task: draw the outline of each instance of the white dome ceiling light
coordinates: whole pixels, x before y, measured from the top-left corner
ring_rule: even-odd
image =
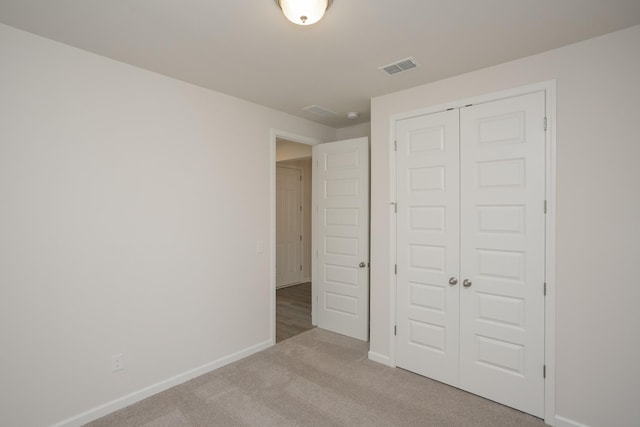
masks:
[[[333,1],[334,0],[275,0],[288,20],[298,25],[311,25],[319,21],[323,16]]]

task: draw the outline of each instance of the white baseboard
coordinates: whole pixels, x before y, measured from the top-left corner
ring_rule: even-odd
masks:
[[[370,351],[368,353],[368,359],[391,367],[396,367],[391,363],[391,359],[387,356],[381,355],[381,354]]]
[[[577,422],[561,416],[556,415],[555,420],[555,427],[588,427],[587,425]]]
[[[200,376],[270,347],[274,344],[271,339],[268,340],[206,364],[162,381],[142,389],[126,395],[54,424],[50,427],[78,427],[90,422],[137,402],[194,378]]]

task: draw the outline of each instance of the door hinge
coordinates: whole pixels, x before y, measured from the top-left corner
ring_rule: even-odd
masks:
[[[547,204],[548,206],[547,200],[544,200],[544,214],[547,214]]]
[[[543,295],[546,296],[547,294],[547,284],[545,281],[543,291]]]
[[[547,122],[547,117],[544,117],[544,131],[547,131],[547,126],[548,120]]]
[[[301,174],[300,176],[300,180],[302,183],[302,178],[303,178]]]
[[[300,265],[300,271],[302,271],[302,265]]]
[[[395,264],[394,267],[394,274],[396,274],[397,276],[398,271],[397,264]]]
[[[395,140],[394,143],[394,151],[397,151],[397,140]]]
[[[303,208],[304,207],[300,206],[300,210],[302,213]]]
[[[546,365],[543,365],[543,378],[546,378]]]
[[[394,336],[398,335],[397,334],[397,325],[394,325]]]
[[[300,241],[302,241],[302,235],[300,235]]]

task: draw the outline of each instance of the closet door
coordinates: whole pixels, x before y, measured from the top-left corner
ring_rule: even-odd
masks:
[[[398,366],[452,385],[458,386],[459,328],[459,287],[457,283],[459,267],[459,110],[453,110],[404,120],[397,122],[397,333],[396,362]]]
[[[460,293],[460,388],[537,416],[544,416],[544,310],[545,162],[545,92],[531,94],[465,108],[460,113],[461,163],[461,254]]]

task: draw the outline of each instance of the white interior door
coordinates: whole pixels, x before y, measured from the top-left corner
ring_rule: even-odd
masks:
[[[397,150],[397,314],[397,343],[396,362],[398,366],[443,382],[454,385],[458,385],[459,331],[459,287],[457,283],[459,268],[459,116],[458,109],[399,121],[396,128]]]
[[[276,171],[276,286],[279,287],[299,282],[303,279],[302,262],[302,198],[301,181],[302,173],[299,169],[277,166]]]
[[[315,291],[314,309],[318,327],[363,340],[368,340],[369,302],[369,153],[367,137],[321,144],[313,147],[314,242],[313,284]]]
[[[397,151],[397,306],[396,361],[397,365],[537,416],[544,416],[544,384],[545,176],[545,93],[539,92],[526,95],[400,121],[396,125]]]
[[[544,416],[544,321],[545,181],[545,92],[531,94],[461,109],[461,279],[469,285],[461,287],[461,364],[460,368],[461,388],[537,416]]]

